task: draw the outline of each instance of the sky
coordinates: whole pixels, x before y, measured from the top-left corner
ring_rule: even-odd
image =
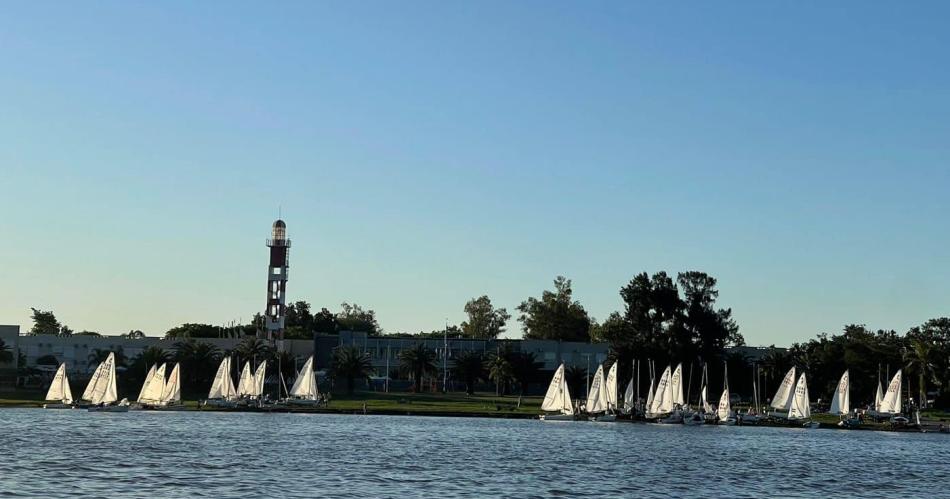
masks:
[[[900,331],[950,312],[950,37],[947,2],[436,2],[25,2],[5,5],[0,31],[0,322],[30,327],[30,306],[52,311],[73,329],[119,334],[136,328],[156,336],[183,322],[227,323],[264,310],[269,227],[280,212],[292,241],[287,297],[336,310],[343,301],[374,309],[385,331],[430,331],[464,319],[464,302],[483,293],[511,312],[528,296],[538,296],[560,274],[573,280],[575,297],[599,320],[623,306],[618,290],[639,272],[702,270],[719,279],[720,305],[731,308],[749,345],[786,345],[854,323]],[[520,336],[520,325],[512,318],[508,336]]]

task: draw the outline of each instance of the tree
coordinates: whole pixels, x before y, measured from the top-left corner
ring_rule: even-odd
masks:
[[[286,309],[285,320],[285,326],[289,328],[292,327],[298,327],[308,332],[310,331],[313,325],[313,316],[310,311],[311,306],[308,302],[300,300],[289,304]]]
[[[334,351],[330,372],[334,379],[338,379],[342,378],[346,383],[346,392],[351,395],[354,391],[354,379],[367,379],[373,371],[372,364],[368,353],[363,352],[357,347],[340,347]]]
[[[251,361],[253,366],[257,365],[262,361],[266,360],[271,357],[271,347],[264,341],[255,337],[247,337],[238,344],[234,349],[234,354],[238,356],[241,361]]]
[[[364,332],[370,335],[376,335],[381,331],[373,310],[365,310],[357,304],[349,304],[345,302],[341,304],[341,311],[335,317],[338,326],[338,330],[343,331]]]
[[[465,304],[464,311],[468,316],[468,320],[461,323],[461,329],[464,336],[468,338],[483,339],[495,339],[505,330],[505,326],[510,316],[505,308],[494,308],[487,294],[477,298],[473,298]]]
[[[66,325],[62,325],[60,329],[59,335],[62,336],[72,336],[73,334],[73,330],[69,327]]]
[[[423,376],[437,372],[436,359],[436,353],[432,350],[426,347],[424,343],[418,343],[411,348],[404,350],[399,354],[400,364],[400,368],[409,375],[413,382],[414,391],[417,393],[421,391]]]
[[[290,351],[281,351],[273,350],[271,359],[270,360],[274,369],[278,368],[283,378],[283,383],[287,383],[288,380],[293,380],[297,374],[296,357]]]
[[[222,336],[222,332],[221,328],[208,324],[186,323],[179,326],[175,327],[166,332],[165,337],[167,339],[204,338],[218,338]]]
[[[153,365],[156,366],[171,361],[173,357],[171,354],[162,348],[157,346],[150,346],[142,350],[142,351],[133,361],[133,366],[138,369],[143,367],[146,369]]]
[[[175,343],[175,358],[181,365],[183,391],[187,391],[191,393],[196,393],[210,386],[211,381],[217,369],[217,365],[221,359],[220,352],[216,346],[205,342],[197,342],[191,338]]]
[[[509,355],[509,362],[511,366],[511,374],[512,380],[518,384],[520,395],[525,395],[528,384],[536,380],[542,364],[536,360],[536,354],[529,352],[515,352]]]
[[[327,308],[322,308],[320,312],[313,315],[313,330],[319,333],[332,334],[338,332],[336,318]]]
[[[142,339],[146,337],[145,333],[139,330],[131,330],[124,336],[130,339]]]
[[[62,327],[52,311],[42,311],[35,308],[31,308],[32,314],[33,325],[29,332],[30,335],[59,335]]]
[[[495,355],[491,356],[488,362],[488,369],[489,379],[496,384],[496,395],[504,395],[508,384],[513,380],[513,368],[509,359],[510,352],[505,350],[499,350]]]
[[[463,382],[465,386],[466,393],[469,395],[474,395],[475,384],[486,377],[485,359],[481,351],[463,351],[456,357],[453,369],[453,376]]]
[[[14,359],[14,355],[10,347],[5,342],[3,339],[0,339],[0,363],[11,363]]]
[[[936,369],[935,355],[937,352],[937,346],[933,343],[922,337],[910,337],[908,347],[904,352],[904,356],[906,363],[906,367],[909,375],[917,374],[918,378],[919,397],[918,402],[921,408],[926,407],[927,397],[927,392],[926,387],[928,382],[935,379]]]
[[[690,271],[677,274],[677,280],[684,293],[685,314],[683,318],[683,326],[690,334],[690,341],[697,346],[699,356],[706,361],[720,358],[726,346],[743,345],[744,341],[732,316],[731,309],[714,309],[719,292],[716,288],[717,280],[704,272]]]
[[[586,342],[590,340],[591,321],[586,311],[580,303],[572,300],[571,280],[559,275],[554,282],[555,288],[553,292],[547,290],[543,291],[541,299],[530,297],[519,305],[518,310],[520,314],[518,319],[522,324],[525,339],[535,339]]]

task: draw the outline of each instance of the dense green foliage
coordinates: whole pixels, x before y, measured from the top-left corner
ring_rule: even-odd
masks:
[[[494,308],[488,296],[484,295],[478,298],[474,298],[465,304],[464,310],[468,317],[468,321],[463,321],[460,326],[463,337],[479,339],[494,339],[504,332],[507,321],[511,317],[505,308]]]
[[[354,391],[356,379],[367,379],[374,372],[370,358],[368,353],[363,352],[357,347],[342,347],[335,350],[331,362],[330,375],[336,380],[344,380],[347,394],[352,394]]]
[[[423,378],[427,375],[433,374],[437,372],[436,359],[436,352],[428,348],[422,343],[418,343],[412,347],[399,353],[400,368],[413,382],[414,391],[417,393],[421,391]]]
[[[522,324],[525,339],[532,339],[586,342],[590,340],[590,331],[592,322],[583,306],[572,298],[571,280],[559,275],[554,281],[555,291],[544,290],[540,299],[530,297],[516,308],[521,313],[518,319]]]

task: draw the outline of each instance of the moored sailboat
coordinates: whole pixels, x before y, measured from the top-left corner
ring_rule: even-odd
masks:
[[[768,415],[774,418],[786,419],[795,393],[794,392],[796,384],[796,368],[793,366],[787,373],[772,399],[770,406],[776,410]]]
[[[546,421],[570,421],[575,419],[574,413],[574,409],[569,388],[565,376],[565,366],[563,362],[555,372],[550,383],[541,406],[541,410],[549,414],[541,414],[539,419]]]
[[[166,383],[164,384],[164,388],[158,408],[164,409],[168,409],[176,407],[181,408],[181,391],[180,368],[180,364],[176,363],[171,372]]]
[[[604,414],[599,415],[595,419],[601,422],[611,422],[616,421],[617,413],[619,406],[619,388],[617,383],[618,373],[618,362],[615,362],[610,369],[605,380],[603,392],[605,400],[606,408]]]
[[[152,407],[161,404],[161,400],[165,387],[165,374],[166,364],[162,363],[157,369],[154,364],[148,372],[144,381],[136,402],[141,407]]]
[[[818,427],[817,423],[810,422],[811,411],[810,410],[810,401],[807,383],[806,374],[802,373],[797,382],[789,406],[789,411],[786,418],[789,422],[804,422],[806,426],[814,428]]]
[[[127,399],[118,400],[117,393],[115,356],[112,352],[97,368],[84,393],[83,398],[92,404],[87,410],[91,412],[126,412],[130,409]]]
[[[203,404],[220,407],[234,407],[234,401],[237,396],[237,391],[234,386],[231,376],[231,360],[230,356],[226,356],[222,360],[218,368],[207,398]]]
[[[886,418],[894,419],[900,417],[902,410],[902,402],[901,398],[902,388],[902,370],[898,370],[890,382],[888,388],[876,410],[871,415],[879,419]]]
[[[67,375],[65,363],[61,363],[56,372],[45,397],[46,403],[43,407],[47,409],[66,409],[73,408],[73,401],[72,394]]]
[[[284,402],[290,405],[307,406],[315,406],[319,404],[319,393],[316,375],[313,369],[313,356],[310,356],[301,369],[296,378],[289,392],[289,396]]]

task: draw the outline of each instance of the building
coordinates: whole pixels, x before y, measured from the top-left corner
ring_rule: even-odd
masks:
[[[285,326],[286,304],[286,285],[289,278],[289,249],[292,243],[286,236],[286,225],[283,220],[279,219],[272,224],[272,236],[266,243],[270,250],[268,272],[268,286],[266,306],[264,315],[266,339],[279,342],[283,340]],[[278,350],[283,350],[282,346],[278,343]]]

